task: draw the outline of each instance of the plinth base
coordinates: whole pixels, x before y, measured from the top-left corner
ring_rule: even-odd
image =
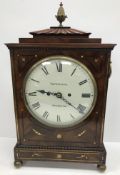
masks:
[[[107,169],[106,168],[105,162],[106,160],[106,151],[104,146],[99,148],[82,148],[78,150],[74,150],[52,149],[42,149],[38,147],[34,146],[35,147],[25,146],[23,148],[22,144],[21,146],[16,145],[14,150],[15,156],[15,164],[14,162],[15,167],[21,167],[24,161],[45,161],[55,161],[70,162],[87,163],[97,164],[98,169],[103,170]]]

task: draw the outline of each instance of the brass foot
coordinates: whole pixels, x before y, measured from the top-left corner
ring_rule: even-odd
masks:
[[[20,168],[23,164],[24,163],[20,160],[15,160],[14,165],[16,168]]]
[[[97,168],[101,171],[105,171],[106,169],[106,165],[104,164],[99,165],[98,163]]]

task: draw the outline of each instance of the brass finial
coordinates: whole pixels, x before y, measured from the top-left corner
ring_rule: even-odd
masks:
[[[60,6],[57,13],[56,17],[60,24],[59,27],[63,27],[62,22],[66,20],[65,19],[68,17],[65,15],[65,13],[62,2],[61,1]]]

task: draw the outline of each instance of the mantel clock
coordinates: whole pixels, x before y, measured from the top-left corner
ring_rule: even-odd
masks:
[[[97,164],[100,169],[105,169],[106,155],[106,151],[103,142],[103,136],[106,102],[108,83],[110,75],[111,69],[110,65],[111,61],[110,59],[111,51],[114,48],[115,44],[102,44],[100,38],[89,38],[90,33],[85,32],[69,27],[64,27],[62,24],[66,17],[62,4],[61,2],[56,18],[60,22],[60,26],[42,30],[31,32],[30,33],[34,38],[19,38],[19,43],[11,43],[7,44],[10,51],[13,88],[17,136],[17,143],[14,149],[15,161],[15,165],[18,166],[22,165],[23,161],[29,160],[58,161],[62,161]]]

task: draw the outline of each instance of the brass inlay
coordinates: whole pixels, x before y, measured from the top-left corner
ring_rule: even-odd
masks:
[[[83,54],[82,56],[81,54],[81,58],[84,58]]]
[[[37,153],[35,153],[31,155],[33,156],[31,157],[41,157],[42,155]]]
[[[104,160],[104,156],[102,156],[102,162]]]
[[[39,55],[35,54],[35,58],[39,57],[37,56]]]
[[[62,135],[61,134],[57,134],[57,139],[61,139],[62,137]]]
[[[109,67],[109,77],[111,77],[112,71],[112,64],[111,66],[112,62],[110,60]]]
[[[35,129],[32,129],[32,130],[35,134],[40,136],[43,135],[43,134],[39,132]]]
[[[19,153],[16,153],[17,158],[19,158]]]
[[[83,154],[78,157],[75,158],[82,159],[88,160],[88,156],[87,156],[84,154]]]
[[[61,159],[67,161],[80,162],[81,160],[81,162],[85,160],[91,163],[99,163],[100,160],[97,158],[96,157],[96,155],[100,155],[101,154],[97,152],[95,153],[94,153],[90,151],[87,156],[87,154],[78,154],[78,157],[76,157],[69,159],[71,158],[68,159],[62,158],[62,154],[58,153],[57,154],[56,158],[51,157],[51,158],[48,157],[45,159],[50,160],[57,160]],[[24,157],[20,156],[21,159],[24,160],[33,160],[34,157],[36,160],[40,160],[42,157],[42,155],[38,153],[33,153],[31,157],[27,158],[29,157]],[[94,160],[89,159],[89,157],[87,157],[91,154],[93,156],[95,156],[94,159]],[[64,154],[67,155],[68,155],[68,153]],[[48,152],[47,150],[46,152]],[[43,151],[42,152],[43,154]]]
[[[68,154],[70,153],[71,155],[72,153],[75,154],[80,154],[78,155],[85,154],[91,154],[96,155],[97,154],[98,155],[102,153],[98,151],[93,152],[95,151],[89,151],[91,150],[88,151],[78,152],[78,150],[70,151],[67,150],[67,152],[65,151],[60,150],[60,154],[61,153],[65,154],[63,153]],[[37,147],[36,151],[38,151],[44,153],[42,152],[46,153],[50,152],[48,153],[52,152],[57,153],[59,152],[53,149],[52,150],[50,149],[38,149]],[[24,148],[20,148],[19,150],[18,148],[19,152],[33,152],[34,150],[29,148],[29,150],[26,149],[28,148],[22,149]]]
[[[57,154],[57,158],[60,159],[62,158],[62,155],[61,154]]]
[[[62,159],[62,161],[75,162],[83,162],[84,164],[84,160],[80,159],[82,160],[78,159],[74,160],[76,159],[64,159],[66,158]],[[100,162],[98,159],[93,159],[95,160],[86,160],[87,162],[92,163],[96,163],[96,164]],[[33,158],[23,157],[20,158],[23,160],[33,160]],[[46,160],[52,160],[56,161],[59,159],[51,158],[46,158]],[[40,160],[40,156],[39,158],[37,157],[36,156],[35,160]]]
[[[82,132],[78,134],[78,137],[80,137],[86,133],[86,130],[83,130]]]
[[[96,58],[94,60],[96,64],[98,61],[98,59]]]
[[[22,56],[22,61],[25,62],[25,58],[23,57]]]

